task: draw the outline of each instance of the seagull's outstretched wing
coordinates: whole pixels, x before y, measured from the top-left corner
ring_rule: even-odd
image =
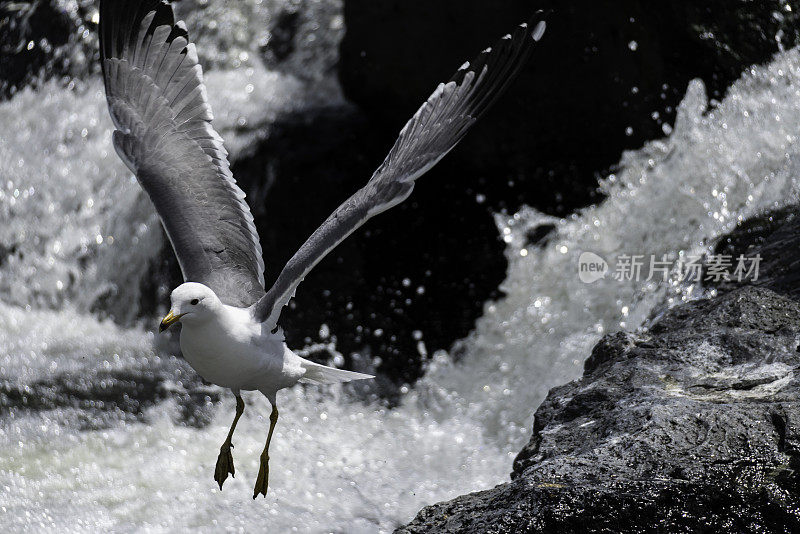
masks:
[[[539,11],[530,22],[520,25],[512,35],[506,35],[493,47],[485,50],[471,63],[465,63],[448,83],[441,84],[404,127],[391,151],[366,185],[343,203],[310,237],[287,263],[273,286],[253,308],[254,317],[271,325],[277,322],[282,308],[288,303],[299,283],[322,258],[368,219],[400,203],[411,194],[415,180],[433,167],[462,139],[470,127],[508,85],[527,58],[533,46],[543,35],[545,28],[544,15]]]
[[[102,0],[100,8],[100,52],[108,105],[116,130],[113,136],[114,147],[154,203],[178,258],[185,280],[203,283],[212,289],[225,304],[247,307],[264,295],[262,252],[251,213],[231,173],[221,138],[210,124],[212,117],[194,44],[189,42],[185,24],[175,22],[171,4],[160,0]]]

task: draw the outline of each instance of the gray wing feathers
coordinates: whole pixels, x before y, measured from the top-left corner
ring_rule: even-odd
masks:
[[[520,25],[513,34],[503,37],[494,47],[486,49],[471,63],[465,63],[450,81],[440,85],[403,128],[388,155],[366,185],[347,200],[320,226],[289,261],[270,290],[252,309],[256,319],[272,324],[277,323],[281,310],[289,301],[299,283],[322,258],[368,219],[400,203],[411,194],[416,180],[440,161],[464,136],[472,125],[491,105],[513,79],[530,54],[533,44],[541,38],[545,28],[544,15],[539,11],[530,22]]]
[[[113,1],[102,0],[100,15],[101,61],[109,109],[116,128],[113,139],[116,151],[138,179],[156,207],[175,251],[185,279],[206,284],[228,305],[249,306],[263,295],[263,257],[252,215],[231,173],[222,139],[211,125],[212,116],[196,51],[182,22],[175,23],[172,8],[167,2],[156,0]]]

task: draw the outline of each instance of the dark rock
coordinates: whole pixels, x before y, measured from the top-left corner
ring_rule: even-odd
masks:
[[[7,258],[17,253],[18,249],[18,243],[13,243],[7,246],[1,243],[0,244],[0,268],[6,262]]]
[[[641,147],[644,141],[663,136],[662,127],[674,121],[675,109],[691,79],[700,76],[717,99],[747,66],[767,60],[782,42],[787,48],[798,42],[798,1],[703,0],[698,2],[629,0],[608,1],[574,0],[566,2],[502,0],[489,3],[477,0],[345,0],[346,35],[341,47],[340,76],[346,96],[368,114],[387,140],[391,139],[438,83],[447,80],[459,65],[531,15],[535,9],[553,7],[546,34],[517,82],[448,159],[448,164],[434,170],[429,180],[454,181],[486,193],[490,206],[514,209],[523,202],[547,212],[563,215],[596,199],[596,174],[616,164],[623,150]],[[477,180],[489,176],[490,187],[480,186]]]
[[[42,79],[61,76],[66,77],[81,76],[100,70],[97,63],[96,8],[97,0],[79,0],[71,2],[63,0],[29,0],[25,1],[9,1],[0,3],[0,99],[5,99],[22,87],[35,84]]]
[[[300,20],[300,16],[298,12],[283,10],[278,16],[270,37],[268,44],[264,45],[262,53],[266,55],[271,55],[276,63],[282,62],[289,58],[294,51],[296,46],[295,40],[298,32],[298,27]]]
[[[526,234],[526,245],[533,247],[544,247],[549,241],[551,235],[556,226],[552,224],[542,224]]]
[[[765,262],[759,282],[718,284],[716,296],[670,309],[643,334],[617,333],[604,337],[586,361],[583,379],[553,389],[535,414],[533,436],[514,461],[511,483],[426,508],[401,533],[600,532],[796,532],[800,530],[800,384],[796,371],[800,365],[800,309],[794,277],[800,229],[792,208],[760,216],[747,222],[720,243],[719,251],[761,252]]]
[[[758,273],[748,278],[747,284],[770,288],[777,292],[800,300],[800,220],[797,216],[797,205],[792,205],[782,209],[769,212],[746,221],[717,245],[715,254],[729,256],[734,259],[743,256],[747,258],[760,257]],[[711,285],[722,290],[728,290],[739,285],[739,280],[721,280]]]
[[[83,418],[81,428],[101,428],[120,417],[141,420],[146,409],[170,398],[175,399],[179,408],[179,422],[194,426],[203,426],[209,423],[212,415],[211,404],[220,401],[219,390],[203,384],[202,380],[182,362],[173,358],[163,358],[150,361],[146,367],[140,368],[133,367],[122,370],[95,370],[86,374],[65,373],[41,379],[27,385],[21,385],[12,380],[0,380],[0,419],[21,411],[39,411],[67,408],[77,409]]]

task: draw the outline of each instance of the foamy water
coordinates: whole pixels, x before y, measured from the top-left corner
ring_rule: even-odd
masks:
[[[579,376],[583,361],[603,333],[638,327],[658,304],[693,297],[698,287],[605,279],[587,286],[577,278],[577,257],[585,250],[610,258],[622,253],[678,256],[706,251],[714,239],[754,212],[795,199],[800,126],[800,53],[789,51],[743,77],[710,113],[701,83],[690,85],[671,136],[622,156],[620,171],[603,182],[607,200],[560,221],[526,208],[511,216],[497,215],[498,231],[508,244],[509,272],[502,286],[508,297],[488,304],[472,335],[457,344],[458,361],[440,352],[426,373],[394,409],[358,400],[335,389],[295,388],[279,394],[281,416],[272,445],[269,497],[251,501],[258,458],[268,426],[268,405],[258,394],[245,396],[248,406],[234,439],[237,474],[220,493],[211,479],[217,454],[233,414],[233,399],[226,395],[208,426],[199,429],[181,424],[172,400],[150,408],[140,424],[119,419],[103,430],[80,430],[73,408],[31,414],[18,410],[0,419],[0,526],[9,531],[182,531],[186,529],[287,532],[387,532],[411,519],[422,506],[506,481],[514,455],[529,438],[533,412],[550,387]],[[48,85],[38,92],[22,92],[0,107],[0,221],[0,245],[14,250],[0,268],[0,377],[24,384],[65,373],[79,374],[98,367],[113,369],[145,368],[157,359],[184,370],[186,364],[156,351],[153,333],[141,327],[122,328],[91,311],[103,293],[117,296],[102,301],[115,308],[134,301],[138,278],[162,244],[154,213],[114,153],[100,83],[97,79],[78,91]],[[217,123],[234,155],[248,140],[235,134],[237,123],[268,123],[275,114],[304,102],[295,96],[309,86],[295,77],[247,66],[210,72],[208,82]],[[525,234],[540,224],[555,224],[555,230],[542,248],[526,245]],[[122,309],[120,317],[136,316],[136,310]]]

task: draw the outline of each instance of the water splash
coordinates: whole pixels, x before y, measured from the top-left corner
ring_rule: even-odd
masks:
[[[708,250],[714,239],[754,212],[796,199],[800,81],[800,52],[781,53],[767,66],[753,69],[734,85],[723,102],[710,111],[701,82],[691,83],[671,136],[622,156],[619,172],[603,181],[606,201],[558,221],[526,208],[511,216],[498,216],[498,228],[508,244],[509,269],[502,300],[487,303],[473,334],[448,353],[438,353],[426,374],[395,409],[353,400],[337,391],[296,387],[278,396],[283,411],[271,452],[273,469],[269,498],[253,502],[249,497],[269,413],[264,400],[252,395],[234,441],[237,475],[220,494],[211,480],[213,463],[233,411],[232,398],[222,402],[208,428],[197,429],[176,423],[175,406],[169,401],[148,410],[143,423],[118,422],[103,430],[80,431],[69,408],[31,415],[18,411],[0,420],[0,471],[4,488],[0,496],[0,524],[8,529],[78,531],[127,528],[145,531],[264,529],[285,532],[387,532],[411,518],[422,505],[503,482],[514,454],[530,436],[531,414],[550,387],[578,375],[583,360],[601,334],[621,328],[637,328],[659,302],[692,298],[698,287],[605,279],[586,286],[577,277],[578,255],[588,249],[607,259],[623,252],[675,256]],[[144,264],[151,253],[140,243],[125,243],[120,233],[143,224],[149,240],[155,221],[110,149],[108,125],[97,85],[82,94],[51,87],[20,95],[0,106],[0,123],[8,133],[0,146],[0,210],[9,227],[0,228],[0,240],[5,252],[0,291],[0,373],[22,383],[61,371],[78,373],[117,354],[109,364],[132,367],[157,356],[151,336],[138,328],[120,329],[89,316],[86,292],[103,284],[120,284],[114,273],[124,263]],[[224,126],[258,113],[260,99],[226,105],[226,101],[245,96],[229,82],[240,75],[223,72],[208,80],[219,100],[213,104]],[[284,93],[270,84],[277,105],[291,98],[292,79],[264,72],[265,80],[286,82]],[[528,244],[528,233],[544,224],[555,226],[542,244]]]
[[[93,310],[102,300],[104,309],[115,312],[117,320],[129,320],[138,316],[139,289],[162,245],[162,233],[155,212],[133,176],[121,162],[110,143],[112,127],[101,84],[96,79],[82,87],[64,91],[57,82],[49,82],[40,90],[24,89],[8,102],[0,103],[0,122],[7,133],[0,142],[0,218],[8,223],[0,226],[0,262],[4,269],[0,281],[0,294],[5,302],[22,306],[59,308],[69,302],[81,311]],[[226,139],[226,145],[234,158],[249,143],[257,126],[271,123],[278,114],[296,111],[332,95],[316,93],[292,76],[270,72],[258,65],[234,71],[212,71],[206,77],[217,129]]]
[[[514,449],[529,438],[528,417],[550,386],[579,376],[585,358],[603,334],[622,329],[636,329],[659,303],[690,299],[701,289],[674,279],[670,284],[632,280],[621,282],[609,276],[591,285],[580,282],[577,272],[580,254],[587,250],[609,260],[625,253],[676,259],[709,252],[716,238],[733,229],[737,223],[759,211],[797,201],[800,121],[797,99],[800,94],[800,57],[795,50],[778,56],[768,67],[754,68],[732,87],[726,99],[710,111],[704,87],[699,80],[692,81],[679,110],[672,136],[623,155],[619,172],[601,183],[607,200],[556,223],[545,247],[528,246],[526,236],[542,224],[553,224],[553,220],[527,207],[510,217],[497,216],[498,226],[508,245],[509,271],[501,287],[508,296],[499,302],[488,303],[474,333],[464,343],[464,356],[456,366],[447,361],[446,369],[429,373],[424,380],[458,390],[464,404],[468,402],[470,419],[478,419]]]

